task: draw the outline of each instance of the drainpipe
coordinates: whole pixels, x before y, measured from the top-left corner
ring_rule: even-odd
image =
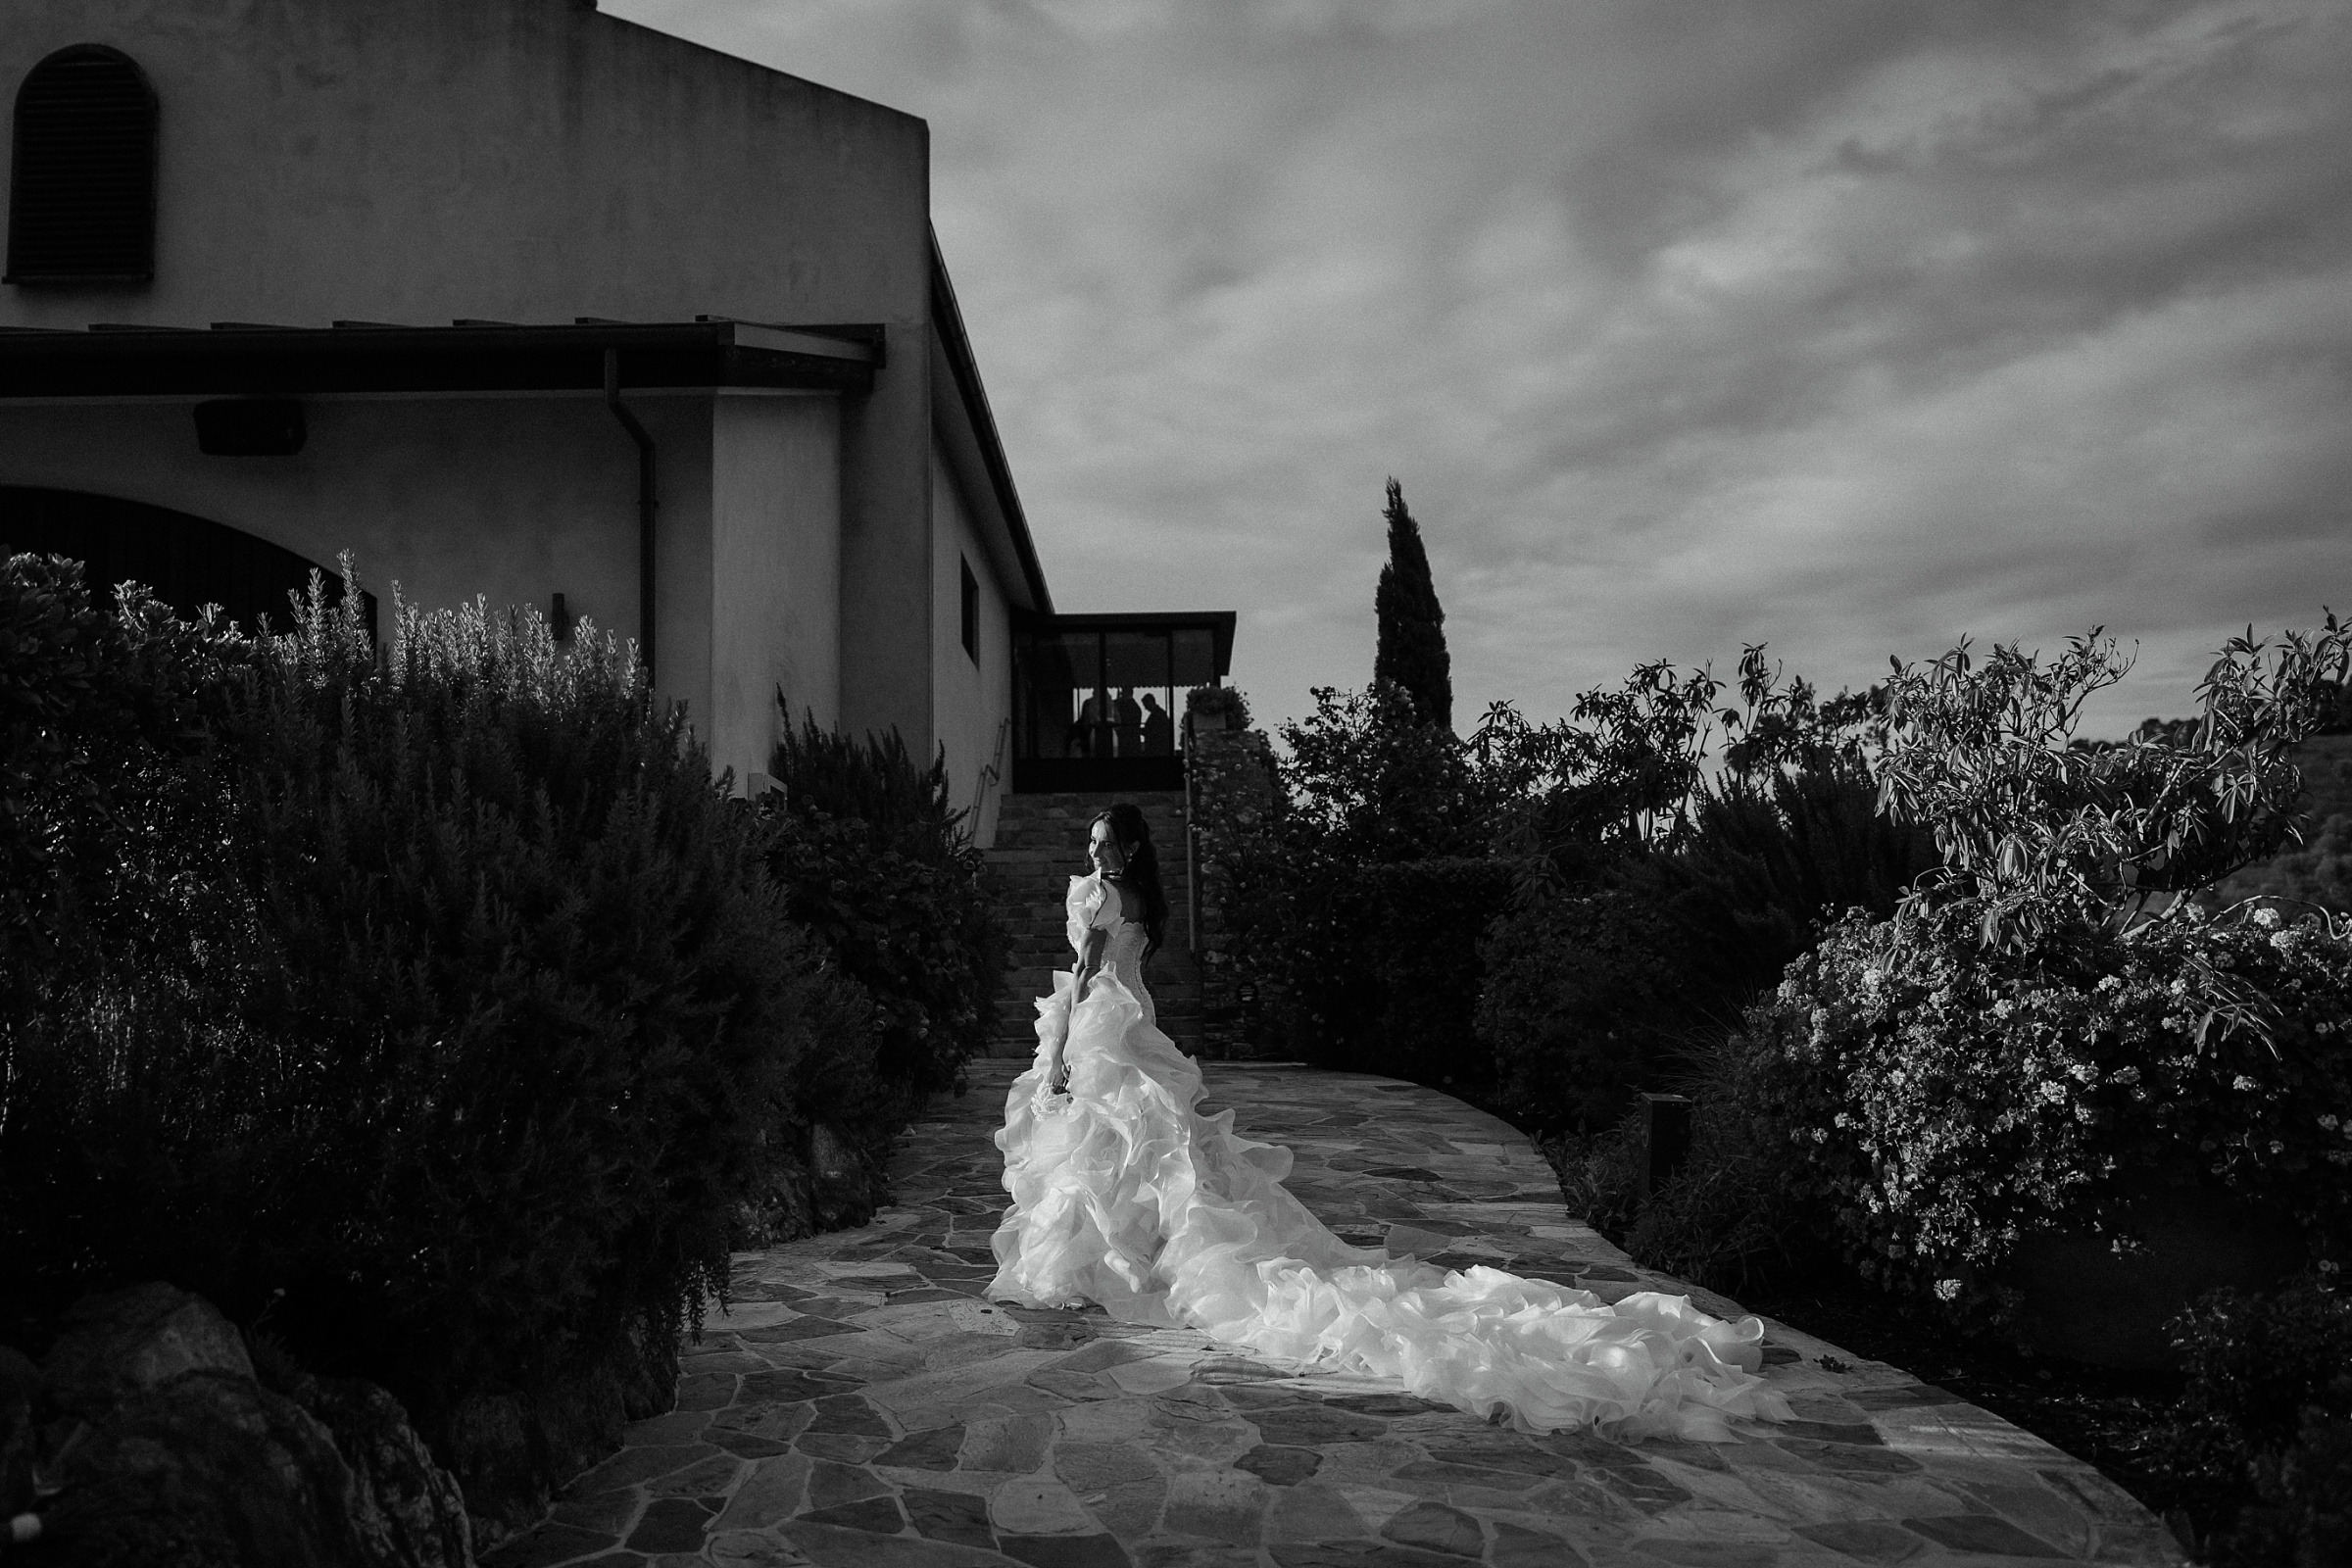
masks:
[[[617,349],[608,347],[604,352],[604,376],[606,403],[639,449],[639,553],[640,655],[650,684],[656,665],[656,515],[658,511],[655,441],[635,415],[620,399]]]

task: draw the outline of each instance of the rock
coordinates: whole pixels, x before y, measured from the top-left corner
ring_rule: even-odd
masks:
[[[447,1417],[445,1448],[465,1490],[475,1541],[485,1549],[497,1544],[510,1533],[534,1521],[544,1512],[551,1491],[545,1479],[544,1444],[533,1446],[535,1434],[523,1401],[512,1394],[475,1394],[461,1399]]]
[[[63,1410],[92,1421],[128,1396],[157,1388],[175,1377],[194,1371],[217,1371],[251,1380],[255,1371],[238,1330],[208,1301],[166,1284],[150,1283],[83,1298],[66,1312],[59,1334],[43,1365],[43,1380],[50,1398]]]
[[[293,1402],[235,1373],[200,1368],[128,1398],[103,1414],[61,1460],[61,1490],[43,1512],[44,1552],[84,1568],[142,1568],[149,1564],[265,1568],[374,1564],[362,1550],[353,1523],[360,1510],[354,1475],[337,1450],[328,1428]]]
[[[30,1509],[33,1501],[32,1464],[35,1436],[32,1413],[32,1399],[39,1381],[38,1370],[28,1358],[13,1348],[0,1346],[0,1520],[10,1519]]]
[[[387,1391],[362,1380],[317,1379],[308,1410],[325,1426],[354,1478],[357,1505],[352,1522],[365,1562],[389,1568],[456,1568],[473,1561],[466,1501],[454,1477],[440,1468],[409,1423],[405,1410]]]
[[[152,1284],[87,1298],[69,1310],[41,1374],[40,1402],[64,1413],[49,1426],[44,1448],[60,1488],[42,1510],[42,1558],[88,1568],[116,1565],[312,1565],[328,1568],[466,1568],[473,1562],[464,1499],[455,1481],[435,1464],[394,1396],[370,1383],[314,1378],[271,1343],[262,1342],[259,1373],[241,1336],[211,1303],[169,1286]],[[0,1484],[4,1481],[13,1352],[0,1351]]]
[[[864,1161],[853,1146],[826,1123],[812,1124],[808,1135],[814,1205],[820,1229],[830,1230],[861,1224],[871,1218],[874,1204],[873,1182]]]

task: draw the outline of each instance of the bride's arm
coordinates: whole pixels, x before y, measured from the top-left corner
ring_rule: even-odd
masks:
[[[1064,1080],[1064,1050],[1066,1046],[1070,1018],[1085,998],[1091,980],[1101,969],[1106,943],[1107,932],[1097,926],[1088,932],[1083,951],[1073,963],[1073,983],[1069,1007],[1062,1014],[1060,1035],[1054,1042],[1049,1062],[1049,1082],[1057,1090]]]

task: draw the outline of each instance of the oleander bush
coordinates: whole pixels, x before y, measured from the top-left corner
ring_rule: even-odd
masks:
[[[1849,917],[1749,1018],[1775,1064],[1761,1107],[1779,1120],[1866,1275],[1995,1321],[2015,1306],[1998,1270],[2020,1236],[2046,1229],[2131,1238],[2122,1216],[2132,1188],[2162,1177],[2217,1186],[2295,1218],[2328,1269],[2347,1244],[2352,1102],[2352,932],[2319,916],[2289,921],[2268,906],[2209,915],[2194,895],[2290,838],[2300,783],[2287,754],[2324,710],[2352,646],[2331,616],[2322,634],[2227,645],[2200,690],[2204,714],[2191,733],[2168,730],[2108,748],[2070,744],[2082,703],[2125,669],[2110,640],[2079,638],[2049,665],[2005,648],[1978,666],[1963,647],[1922,670],[1898,665],[1884,707],[1883,800],[1935,832],[1944,859],[1885,921]]]
[[[355,610],[331,611],[315,590],[289,636],[251,643],[174,624],[134,592],[108,617],[81,589],[20,558],[6,568],[10,594],[42,598],[57,633],[11,646],[8,681],[53,694],[36,726],[50,736],[101,729],[119,712],[125,768],[49,769],[63,781],[19,801],[36,848],[66,842],[49,824],[90,821],[115,861],[106,894],[25,904],[49,947],[0,1025],[0,1288],[21,1345],[74,1293],[124,1280],[165,1277],[270,1328],[309,1365],[369,1376],[395,1391],[483,1515],[514,1518],[669,1396],[675,1334],[724,1283],[735,1216],[796,1154],[784,1131],[874,1051],[870,1006],[792,920],[766,867],[772,828],[715,784],[678,710],[658,711],[625,650],[586,628],[562,652],[535,615],[398,611],[388,658],[379,660]],[[886,1136],[897,1102],[854,1107],[869,1140]],[[65,641],[85,657],[63,682],[40,674]],[[152,688],[168,699],[125,707],[111,692]]]
[[[1984,901],[1959,897],[1914,904],[1893,921],[1848,920],[1790,970],[1779,992],[1750,1014],[1749,1029],[1771,1059],[1754,1105],[1782,1126],[1804,1175],[1868,1277],[1945,1301],[1978,1320],[2009,1309],[1998,1269],[2020,1236],[2048,1228],[2117,1236],[2133,1187],[2189,1175],[2294,1217],[2331,1267],[2352,1228],[2352,934],[2315,918],[2288,922],[2268,908],[2219,920],[2184,903],[2173,917],[2122,930],[2054,927],[2023,949],[1984,949]]]
[[[882,1092],[910,1103],[955,1085],[963,1062],[986,1049],[1008,940],[992,901],[985,858],[972,844],[951,797],[944,749],[927,769],[915,763],[896,731],[859,741],[828,732],[807,717],[795,731],[788,710],[770,768],[781,789],[763,798],[764,813],[774,826],[767,861],[792,915],[870,999],[880,1047],[872,1071]]]

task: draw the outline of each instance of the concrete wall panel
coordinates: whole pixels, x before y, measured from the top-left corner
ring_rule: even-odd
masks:
[[[714,764],[733,767],[739,786],[751,771],[765,771],[776,735],[778,687],[791,703],[795,723],[806,710],[827,728],[838,724],[840,710],[840,428],[838,400],[826,396],[726,397],[718,398],[713,428],[711,622],[718,629],[713,647],[710,730]]]
[[[947,747],[951,781],[956,806],[977,808],[969,826],[983,849],[994,843],[998,807],[1005,787],[1004,780],[984,783],[982,771],[998,760],[1000,734],[1010,713],[1009,620],[1005,591],[975,528],[971,508],[944,462],[935,454],[932,487],[934,500],[931,640],[934,701],[933,723],[938,739]],[[978,656],[976,661],[961,645],[961,568],[967,563],[979,584]],[[1009,770],[1009,738],[1004,742],[1002,769]]]
[[[433,608],[484,595],[493,606],[532,603],[544,612],[559,590],[572,612],[628,638],[637,635],[636,450],[598,397],[425,400],[316,399],[306,402],[308,444],[292,458],[214,458],[198,454],[188,401],[0,407],[0,482],[90,491],[166,506],[244,530],[325,564],[350,548],[365,582],[388,600],[395,581],[409,601]],[[664,534],[708,531],[709,398],[663,397],[631,400],[662,448]],[[709,698],[683,653],[663,660],[662,686],[703,706]],[[691,649],[695,634],[686,626],[675,633]]]

